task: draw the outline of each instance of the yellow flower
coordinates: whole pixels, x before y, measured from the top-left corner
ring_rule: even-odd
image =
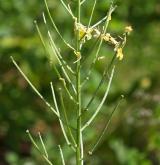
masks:
[[[84,40],[82,40],[83,42],[84,44],[86,40],[90,40],[92,38],[92,34],[93,30],[92,28],[88,28],[80,23],[75,23],[75,31],[79,31],[79,38]]]
[[[106,35],[102,35],[103,39],[108,42],[109,41],[111,36],[110,35],[109,33],[104,34]]]
[[[123,55],[122,48],[118,48],[117,50],[117,54],[116,57],[120,60],[124,59],[123,58]]]
[[[76,23],[75,30],[76,32],[78,29],[79,33],[79,37],[81,38],[85,35],[86,31],[86,27],[83,25],[79,23]]]
[[[117,42],[116,39],[111,36],[110,35],[109,40],[111,43],[111,44],[116,45],[118,44],[118,40]]]
[[[133,30],[132,26],[126,26],[125,28],[125,32],[128,33],[132,32]]]
[[[150,87],[152,82],[151,83],[151,79],[149,77],[145,77],[141,79],[140,84],[142,88],[146,89]]]
[[[88,28],[86,31],[86,36],[87,40],[90,40],[92,38],[92,34],[93,30],[92,28]]]

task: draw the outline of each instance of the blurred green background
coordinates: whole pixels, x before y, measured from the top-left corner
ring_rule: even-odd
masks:
[[[123,61],[118,63],[113,83],[111,88],[109,97],[96,120],[85,133],[84,137],[86,141],[85,148],[85,153],[90,149],[104,126],[112,109],[117,102],[121,94],[125,95],[125,99],[119,107],[113,118],[108,131],[93,155],[86,157],[86,164],[99,165],[156,165],[160,164],[160,60],[160,2],[157,0],[125,0],[121,1],[119,0],[115,3],[119,6],[114,13],[109,28],[109,32],[114,35],[118,35],[122,34],[125,26],[132,25],[134,30],[128,39],[124,52],[125,56]],[[74,159],[72,151],[64,144],[64,140],[56,118],[54,114],[50,113],[43,103],[32,90],[10,61],[10,56],[14,57],[24,71],[43,95],[52,103],[52,99],[49,84],[51,80],[58,88],[59,82],[44,51],[35,28],[33,21],[36,19],[44,35],[47,40],[47,31],[44,25],[42,17],[42,12],[46,10],[43,1],[37,0],[0,0],[0,165],[44,165],[45,163],[37,151],[35,151],[26,134],[26,129],[30,129],[34,137],[38,139],[37,132],[41,132],[48,150],[50,158],[54,163],[59,165],[59,154],[57,144],[61,144],[65,154],[65,158],[70,165],[74,164]],[[58,0],[47,0],[53,17],[64,38],[74,44],[73,23]],[[83,99],[86,104],[100,80],[103,68],[108,62],[113,53],[110,48],[105,43],[101,51],[101,55],[105,56],[105,60],[101,61],[97,63],[90,80],[84,88]],[[66,60],[71,64],[75,60],[73,55],[57,36],[53,28],[49,24],[49,28],[53,33],[56,42],[58,46],[62,51]],[[109,5],[108,0],[99,0],[93,20],[94,23],[105,15]],[[93,1],[86,0],[82,8],[82,16],[83,24],[87,24]],[[69,103],[66,96],[66,101],[68,114],[71,121],[74,119],[73,115],[73,107]],[[105,86],[103,86],[95,100],[94,107],[99,103],[104,91]],[[75,10],[75,0],[67,0]],[[84,77],[89,64],[89,60],[84,66]],[[52,57],[52,61],[56,64],[56,60]],[[87,51],[87,44],[84,53],[84,55]],[[58,97],[58,92],[56,89],[56,94]]]

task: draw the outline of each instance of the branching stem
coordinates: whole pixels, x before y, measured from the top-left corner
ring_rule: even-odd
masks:
[[[46,156],[47,155],[42,152],[37,144],[30,133],[28,129],[26,132],[28,135],[31,141],[34,146],[42,156],[49,165],[53,165],[51,161],[49,160],[48,155]]]
[[[101,102],[94,113],[91,117],[84,125],[81,130],[82,131],[91,124],[91,123],[97,115],[101,109],[108,95],[112,80],[114,74],[115,66],[114,66],[112,70],[111,75],[109,79],[108,85],[102,100]]]
[[[64,115],[65,120],[67,127],[68,132],[72,141],[72,142],[76,148],[76,144],[75,139],[73,135],[70,127],[69,124],[68,115],[67,117],[66,109],[64,103],[64,99],[63,98],[61,89],[59,90],[60,94],[60,100],[62,108]]]
[[[76,164],[79,165],[83,165],[83,144],[81,128],[81,70],[80,72],[81,66],[81,62],[79,59],[76,64],[77,65],[76,70],[76,82],[77,98],[77,104],[78,102],[77,107],[77,137],[76,141],[77,145],[76,152]],[[76,52],[80,52],[80,35],[78,30],[77,29],[76,36]],[[77,23],[80,23],[81,10],[80,9],[81,7],[80,0],[77,0]]]
[[[105,125],[103,130],[102,131],[94,144],[94,145],[90,151],[88,152],[91,156],[92,154],[95,150],[102,139],[108,128],[110,123],[113,116],[113,115],[118,108],[121,102],[124,97],[123,95],[122,95],[117,104],[113,109],[110,115],[108,120]]]
[[[98,38],[100,37],[100,39],[97,50],[95,54],[95,56],[91,64],[88,72],[85,79],[82,84],[84,85],[89,79],[90,76],[93,68],[98,58],[101,48],[103,41],[103,36],[102,38],[100,33],[100,36]],[[107,29],[110,21],[111,20],[111,16],[116,7],[117,6],[114,7],[111,5],[107,15],[106,21],[104,27],[104,31],[103,29],[102,35],[106,34]]]
[[[53,26],[55,30],[59,36],[66,45],[67,46],[74,51],[76,50],[63,38],[56,25],[51,15],[48,5],[46,0],[44,0],[47,12]]]
[[[60,145],[58,145],[59,149],[62,162],[62,165],[65,165],[65,162],[62,150]]]
[[[55,71],[59,79],[60,80],[64,80],[62,81],[61,81],[63,86],[64,86],[64,88],[69,96],[69,97],[72,101],[76,103],[76,102],[70,92],[66,85],[64,77],[63,79],[57,68],[53,63],[53,68]],[[37,23],[37,21],[34,21],[37,31],[43,46],[45,51],[50,59],[50,55],[51,56],[49,51],[48,50],[47,46],[44,40],[41,32]]]
[[[11,55],[11,59],[13,63],[18,70],[21,74],[31,87],[33,90],[41,99],[46,105],[48,107],[49,107],[50,110],[58,117],[60,117],[58,113],[56,111],[50,104],[51,103],[48,103],[45,99],[36,88],[31,82],[21,69],[16,62],[12,56]]]
[[[75,151],[75,147],[73,146],[68,138],[67,134],[66,133],[64,125],[61,119],[59,117],[59,121],[61,128],[62,132],[67,143],[67,145],[73,149],[73,151]],[[51,85],[51,89],[54,103],[55,107],[56,110],[59,116],[60,116],[60,113],[57,103],[54,90],[52,82],[49,84]]]
[[[64,68],[60,59],[59,58],[60,54],[57,47],[56,46],[54,41],[53,40],[51,35],[49,31],[48,30],[48,35],[50,39],[52,51],[53,51],[59,63],[59,64],[61,67],[65,77],[66,77],[66,78],[68,82],[71,86],[75,94],[76,94],[76,90],[73,83],[72,82],[69,76]]]
[[[87,112],[88,111],[90,106],[94,100],[94,99],[96,96],[98,91],[106,78],[108,73],[109,73],[110,70],[116,58],[116,54],[115,53],[109,65],[107,66],[106,67],[103,72],[103,74],[101,80],[98,85],[92,96],[92,97],[87,105],[84,109],[84,112]]]

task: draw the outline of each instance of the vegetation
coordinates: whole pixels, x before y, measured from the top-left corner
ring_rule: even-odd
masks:
[[[115,2],[119,6],[114,13],[108,30],[112,35],[121,34],[124,28],[129,25],[133,25],[134,31],[130,36],[126,47],[124,50],[124,60],[118,64],[115,77],[110,90],[110,96],[104,104],[102,111],[97,117],[94,125],[90,126],[84,135],[86,143],[85,147],[90,149],[92,143],[96,140],[100,133],[104,129],[105,124],[118,101],[121,94],[125,96],[125,101],[121,102],[117,112],[115,113],[107,132],[98,146],[93,156],[87,156],[87,164],[159,164],[160,142],[158,129],[159,123],[159,79],[158,74],[159,58],[158,53],[160,48],[158,43],[159,25],[159,2],[151,0],[144,3],[140,1],[131,1]],[[44,35],[46,29],[41,13],[45,12],[44,3],[36,1],[28,2],[19,1],[12,1],[14,2],[6,1],[0,2],[1,12],[0,18],[3,19],[0,29],[1,51],[0,57],[1,67],[0,96],[1,114],[0,118],[1,122],[0,130],[0,148],[1,164],[44,164],[43,159],[31,144],[24,131],[29,129],[34,137],[40,132],[52,162],[56,164],[60,164],[59,154],[57,144],[63,144],[64,141],[59,128],[56,116],[46,111],[45,105],[35,94],[23,78],[12,64],[9,55],[18,61],[23,71],[29,78],[48,102],[52,102],[52,98],[48,84],[52,81],[56,87],[55,93],[58,98],[57,103],[61,102],[58,89],[62,84],[56,76],[56,72],[53,69],[53,64],[57,66],[58,62],[54,57],[50,58],[51,64],[48,64],[48,59],[39,39],[33,21],[34,17],[37,21],[39,27]],[[109,62],[112,57],[111,47],[103,43],[101,53],[106,58],[97,62],[90,79],[84,87],[83,103],[86,105],[94,92],[100,80],[103,69]],[[58,27],[66,41],[73,43],[73,24],[59,1],[48,1],[51,13]],[[66,54],[65,59],[71,65],[74,55],[73,51],[68,48],[54,32],[53,37],[63,54]],[[103,1],[104,2],[98,2],[96,8],[92,22],[96,22],[100,18],[104,17],[110,4]],[[86,1],[82,8],[81,17],[83,21],[83,25],[86,25],[94,2],[90,3]],[[63,94],[69,120],[74,126],[74,120],[72,103],[68,99],[67,93]],[[65,145],[61,145],[65,159],[70,164],[74,163],[72,150]],[[95,98],[95,103],[90,108],[95,109],[102,98],[106,88],[105,84],[100,90]],[[84,72],[82,72],[82,78],[84,78],[90,65],[89,58],[84,65]],[[92,46],[93,42],[89,41],[84,48],[83,53],[87,58],[88,47]],[[76,11],[76,2],[72,1],[71,5]],[[53,30],[52,24],[48,24],[48,28]],[[85,117],[86,118],[94,112],[90,111]],[[38,146],[41,146],[39,139],[37,139]],[[47,42],[47,37],[43,39]]]

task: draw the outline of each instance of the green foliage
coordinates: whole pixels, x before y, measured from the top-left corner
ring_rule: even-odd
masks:
[[[159,20],[160,16],[158,0],[137,1],[127,0],[122,1],[117,1],[118,8],[114,14],[109,29],[114,34],[121,32],[126,25],[133,25],[134,31],[130,37],[126,48],[124,51],[125,56],[124,61],[120,64],[112,87],[110,96],[96,122],[99,123],[90,128],[85,138],[87,142],[86,147],[91,148],[90,143],[95,140],[103,126],[120,94],[124,94],[126,99],[120,107],[113,120],[109,129],[108,133],[101,143],[95,155],[94,160],[90,156],[88,159],[88,164],[140,164],[145,165],[156,164],[160,164],[160,135],[158,131],[160,116],[159,94],[160,86],[159,72],[160,50],[159,43],[160,25]],[[0,160],[12,165],[27,164],[44,164],[38,153],[32,147],[25,133],[26,129],[30,128],[36,137],[37,130],[41,132],[48,150],[53,159],[57,164],[59,155],[57,146],[55,144],[63,142],[57,121],[53,115],[47,112],[44,104],[37,98],[28,85],[21,76],[15,69],[10,60],[9,56],[14,56],[20,63],[22,69],[30,78],[35,85],[48,100],[52,100],[50,90],[49,83],[51,80],[58,85],[58,78],[54,77],[55,73],[51,67],[44,51],[33,23],[34,19],[38,20],[42,31],[44,31],[41,12],[44,11],[44,5],[42,1],[35,0],[29,1],[10,0],[0,1],[0,20],[1,24],[0,29],[0,123]],[[49,6],[53,16],[64,37],[68,40],[72,42],[73,26],[63,8],[58,1],[49,1]],[[104,60],[97,63],[91,79],[85,87],[86,94],[84,100],[89,100],[100,79],[102,69],[106,64]],[[106,7],[107,6],[105,1],[98,3],[97,10],[93,19],[93,23],[105,15]],[[91,10],[91,3],[86,1],[86,4],[83,8],[84,24],[87,23]],[[55,37],[56,41],[66,54],[66,60],[70,61],[71,54],[60,40]],[[110,48],[103,45],[101,54],[105,56],[107,63],[111,56]],[[64,146],[64,154],[69,162],[73,162],[71,151]],[[95,107],[99,102],[105,88],[103,86],[96,98]],[[71,105],[68,103],[68,111],[70,120],[72,121]],[[84,66],[88,69],[88,61]],[[96,131],[92,127],[98,128]]]
[[[113,150],[114,151],[116,156],[119,163],[119,164],[126,165],[135,165],[139,164],[144,165],[151,165],[151,163],[147,158],[145,154],[146,153],[142,153],[140,152],[135,148],[133,148],[129,147],[131,148],[126,147],[122,141],[118,139],[114,140],[112,140],[110,141],[110,145]]]

